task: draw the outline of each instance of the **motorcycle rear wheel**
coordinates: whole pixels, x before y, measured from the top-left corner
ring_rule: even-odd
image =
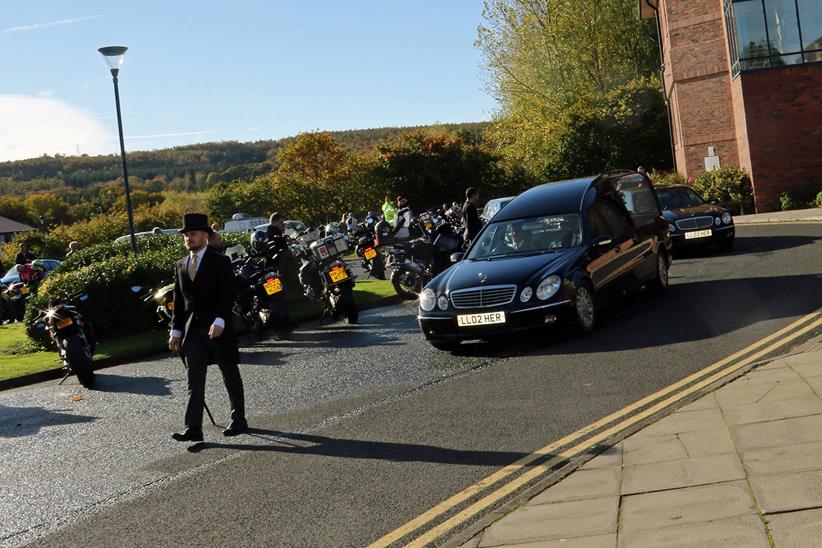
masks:
[[[336,307],[338,314],[345,315],[348,324],[356,324],[358,321],[358,312],[354,301],[353,292],[353,288],[347,287],[342,289],[336,303]]]
[[[418,298],[418,295],[421,290],[420,285],[421,285],[420,278],[403,267],[399,267],[391,274],[391,282],[397,294],[404,300],[410,300]]]
[[[65,342],[65,354],[66,360],[70,369],[77,377],[79,382],[86,388],[92,388],[96,380],[91,359],[86,352],[86,345],[82,338],[78,335],[71,335]]]
[[[370,272],[373,277],[380,280],[386,280],[385,266],[385,262],[382,256],[379,252],[376,257],[370,261]]]

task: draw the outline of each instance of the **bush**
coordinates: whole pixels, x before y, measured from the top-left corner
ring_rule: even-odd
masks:
[[[818,207],[822,207],[822,191],[820,191],[817,195],[815,201],[815,202]]]
[[[687,180],[681,175],[676,172],[652,172],[651,177],[655,186],[658,187],[677,184],[678,185],[687,184]]]
[[[780,193],[779,199],[781,210],[786,211],[784,210],[798,209],[798,203],[792,194],[787,192]]]
[[[702,174],[694,182],[693,187],[705,200],[717,202],[736,213],[745,213],[753,210],[753,190],[749,176],[741,169],[734,167],[721,167]]]

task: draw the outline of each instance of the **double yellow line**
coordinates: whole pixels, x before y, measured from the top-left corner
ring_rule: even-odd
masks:
[[[597,444],[735,372],[763,357],[768,355],[816,328],[822,326],[822,308],[792,323],[786,327],[737,352],[669,386],[599,420],[524,457],[475,483],[374,542],[369,547],[381,547],[393,544],[454,509],[464,502],[480,494],[498,482],[520,471],[530,464],[549,455],[554,456],[499,487],[438,525],[409,541],[406,546],[424,546],[435,541],[496,502],[549,471],[557,465],[581,454]],[[587,436],[628,415],[628,417],[591,437]],[[634,412],[661,398],[666,398],[640,412]],[[580,442],[555,454],[559,449],[575,442]]]

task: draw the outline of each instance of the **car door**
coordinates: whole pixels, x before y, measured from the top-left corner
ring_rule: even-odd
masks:
[[[627,210],[615,200],[613,195],[608,195],[601,199],[599,211],[613,234],[612,243],[615,254],[613,261],[612,281],[613,289],[620,291],[628,288],[636,283],[637,270],[642,268],[644,250],[640,244],[640,240],[637,235],[637,231]]]
[[[605,200],[601,199],[592,204],[586,212],[586,222],[590,243],[590,260],[586,268],[595,292],[599,298],[603,296],[606,300],[622,289],[618,286],[618,277],[623,267],[620,244],[615,230],[607,220],[606,205]]]
[[[640,281],[653,277],[656,272],[656,250],[658,246],[659,225],[662,215],[660,205],[652,184],[643,174],[634,173],[619,178],[612,183],[612,187],[616,190],[636,229],[635,239],[637,250],[641,258],[639,264],[633,265],[636,274]]]

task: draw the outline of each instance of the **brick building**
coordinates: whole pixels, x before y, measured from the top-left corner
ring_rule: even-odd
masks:
[[[669,102],[673,144],[678,173],[694,177],[716,164],[741,167],[751,175],[757,212],[779,209],[778,197],[783,192],[814,194],[822,189],[822,31],[822,0],[639,0],[641,18],[656,18],[662,45],[664,87]]]

